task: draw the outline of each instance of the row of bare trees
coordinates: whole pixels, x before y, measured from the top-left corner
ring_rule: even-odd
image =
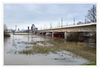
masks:
[[[87,16],[86,16],[89,21],[92,22],[96,22],[97,21],[96,16],[96,5],[93,5],[91,9],[90,7],[90,11],[89,9],[88,12]]]

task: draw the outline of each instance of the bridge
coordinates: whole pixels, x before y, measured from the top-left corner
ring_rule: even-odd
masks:
[[[96,23],[90,23],[86,24],[82,24],[78,25],[69,26],[58,28],[46,29],[42,30],[38,30],[39,35],[41,33],[42,34],[51,33],[52,37],[54,36],[54,33],[64,33],[64,38],[66,39],[68,34],[66,33],[73,32],[96,32]]]

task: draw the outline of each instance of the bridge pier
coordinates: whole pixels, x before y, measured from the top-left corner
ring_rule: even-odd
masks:
[[[64,38],[66,41],[69,34],[70,36],[70,32],[64,32]]]
[[[42,34],[43,36],[43,31]]]
[[[54,36],[54,32],[52,32],[52,39]]]
[[[66,41],[67,37],[67,32],[64,32],[64,38]]]

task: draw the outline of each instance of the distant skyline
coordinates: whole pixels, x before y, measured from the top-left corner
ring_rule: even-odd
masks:
[[[18,28],[22,30],[23,29],[27,29],[28,26],[32,27],[31,26],[33,23],[38,29],[49,28],[50,28],[50,24],[53,26],[51,27],[55,27],[59,26],[60,21],[61,23],[61,18],[63,18],[63,25],[72,24],[73,22],[73,18],[75,18],[75,22],[81,21],[84,22],[85,18],[86,14],[87,16],[88,10],[95,4],[4,4],[4,24],[6,24],[9,29],[15,29],[15,25],[17,25],[17,29]]]

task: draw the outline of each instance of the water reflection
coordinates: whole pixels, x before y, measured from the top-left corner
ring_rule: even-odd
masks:
[[[15,46],[16,47],[14,35],[13,34],[12,42],[12,46]]]

